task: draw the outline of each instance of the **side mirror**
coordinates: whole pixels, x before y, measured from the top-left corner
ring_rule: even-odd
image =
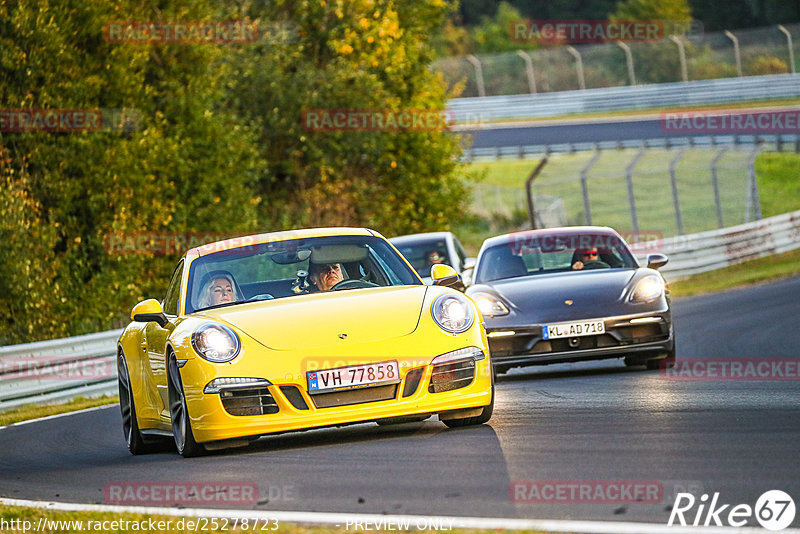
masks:
[[[648,255],[647,259],[648,263],[647,267],[653,269],[658,269],[664,266],[668,261],[668,257],[663,254],[658,253],[656,254],[652,254]]]
[[[460,277],[454,268],[448,265],[442,264],[434,264],[431,269],[431,274],[432,284],[438,286],[454,286],[460,282]]]
[[[131,320],[138,322],[156,322],[163,328],[169,322],[163,311],[161,304],[154,299],[149,299],[144,301],[143,301],[134,306],[131,312]]]
[[[463,271],[469,270],[474,268],[476,264],[476,258],[472,257],[469,257],[465,259],[463,267]]]

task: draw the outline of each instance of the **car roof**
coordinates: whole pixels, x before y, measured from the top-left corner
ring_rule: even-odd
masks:
[[[191,249],[185,254],[188,256],[193,255],[202,256],[212,253],[244,246],[251,246],[273,241],[281,241],[306,238],[334,236],[371,236],[384,237],[377,232],[366,228],[338,227],[330,227],[328,228],[316,228],[292,230],[259,234],[239,237],[202,245]]]
[[[567,235],[580,235],[588,233],[620,237],[616,231],[609,227],[597,226],[567,226],[515,232],[489,238],[483,242],[482,249],[499,245],[505,245],[513,241],[529,238],[540,237],[554,234]]]
[[[453,234],[450,232],[431,232],[427,233],[410,234],[391,238],[388,240],[396,245],[411,245],[417,243],[427,242],[435,240],[445,240]]]

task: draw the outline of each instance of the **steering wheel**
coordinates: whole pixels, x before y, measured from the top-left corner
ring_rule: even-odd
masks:
[[[380,287],[379,285],[365,280],[357,279],[349,279],[341,281],[330,288],[331,291],[361,288],[376,287]]]
[[[608,263],[598,260],[588,260],[585,262],[583,262],[584,266],[584,270],[599,269],[606,268],[610,268],[610,265]]]

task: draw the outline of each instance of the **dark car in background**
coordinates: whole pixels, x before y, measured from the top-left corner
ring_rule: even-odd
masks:
[[[475,258],[468,257],[464,247],[452,232],[434,232],[428,233],[412,234],[393,238],[389,240],[409,262],[426,283],[430,283],[430,274],[431,266],[436,263],[441,263],[452,266],[461,276],[465,286],[469,285],[473,268],[475,264]]]
[[[640,265],[621,236],[611,228],[586,226],[535,230],[493,237],[484,242],[478,256],[472,286],[466,291],[477,303],[484,316],[495,371],[502,373],[513,367],[623,357],[626,365],[646,365],[648,369],[658,368],[664,358],[674,361],[675,349],[668,288],[658,269],[668,262],[664,254],[650,254],[646,268]]]

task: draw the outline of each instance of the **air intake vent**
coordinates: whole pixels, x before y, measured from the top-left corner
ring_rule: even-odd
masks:
[[[224,409],[230,414],[236,416],[244,416],[261,415],[278,413],[279,409],[277,404],[267,388],[248,388],[246,389],[232,389],[220,391],[220,395]]]
[[[424,373],[425,368],[421,366],[420,368],[416,368],[409,371],[406,376],[402,394],[402,397],[408,397],[414,394],[417,390],[421,379]]]
[[[475,361],[471,358],[434,365],[432,372],[431,381],[428,390],[431,393],[436,393],[454,390],[465,387],[471,384],[475,376]]]
[[[280,386],[280,390],[291,404],[295,408],[299,410],[309,410],[308,406],[299,389],[295,386]]]

